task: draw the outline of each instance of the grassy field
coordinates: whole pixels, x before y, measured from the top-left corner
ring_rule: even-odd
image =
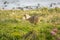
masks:
[[[47,8],[40,8],[42,9],[30,10],[0,10],[0,40],[60,40],[60,8],[49,9]],[[29,14],[30,15],[38,14],[40,16],[39,18],[40,22],[39,20],[38,24],[35,25],[30,23],[29,21],[23,20],[22,19],[22,18],[25,13]]]

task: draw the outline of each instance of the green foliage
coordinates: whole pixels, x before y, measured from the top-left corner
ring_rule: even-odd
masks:
[[[42,8],[38,10],[28,10],[22,11],[24,10],[0,10],[0,40],[56,40],[57,37],[60,37],[60,8],[50,9],[46,8]],[[39,23],[35,25],[30,23],[29,21],[23,20],[22,21],[23,14],[25,14],[26,13],[31,15],[38,14],[40,17]],[[55,27],[56,29],[57,27],[58,31],[55,36],[51,35],[51,33],[50,33]]]

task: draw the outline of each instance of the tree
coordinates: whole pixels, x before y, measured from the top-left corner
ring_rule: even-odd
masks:
[[[56,3],[51,3],[50,6],[51,7],[54,5],[56,5]]]
[[[9,2],[5,1],[4,0],[4,4],[9,4]]]

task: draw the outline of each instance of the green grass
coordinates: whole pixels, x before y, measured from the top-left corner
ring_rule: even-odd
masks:
[[[41,24],[34,25],[30,23],[25,21],[23,22],[23,21],[19,21],[19,22],[8,22],[7,20],[6,22],[0,22],[0,40],[30,40],[31,39],[31,40],[55,40],[56,38],[50,34],[50,32],[52,29],[54,29],[54,26],[48,23],[40,23]],[[34,33],[30,34],[26,38],[25,37],[31,31]],[[59,24],[56,28],[60,30],[59,28],[60,28]],[[57,35],[60,35],[60,34],[57,33]],[[35,38],[33,36],[37,36]],[[31,35],[31,36],[30,36]],[[24,38],[25,38],[25,39]]]
[[[28,11],[15,10],[13,11],[13,10],[0,10],[0,40],[57,40],[58,38],[60,38],[60,12],[59,11],[60,11],[60,9],[56,8],[56,9],[47,9],[47,8],[39,9],[39,10],[28,10]],[[23,20],[21,19],[23,17],[23,14],[27,13],[31,15],[34,15],[34,14],[39,14],[40,17],[40,22],[36,25],[30,23],[29,21]],[[56,33],[56,35],[51,35],[51,32],[54,28],[57,28],[58,29],[58,32]],[[14,12],[15,14],[12,14],[12,12]],[[53,11],[52,10],[53,10]],[[57,11],[56,10],[57,10]],[[11,14],[11,15],[10,14]],[[12,16],[11,15],[12,15]]]

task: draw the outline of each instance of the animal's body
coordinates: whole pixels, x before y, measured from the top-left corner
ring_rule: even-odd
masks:
[[[27,20],[31,23],[35,24],[36,25],[38,23],[39,19],[38,15],[28,16],[30,15],[25,14],[24,16],[26,20]]]

